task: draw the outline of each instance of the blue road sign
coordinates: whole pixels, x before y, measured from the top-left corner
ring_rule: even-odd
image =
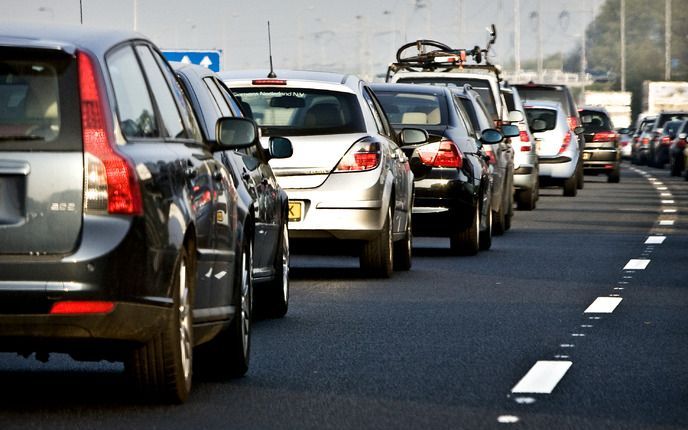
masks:
[[[173,61],[191,64],[197,64],[210,69],[215,72],[219,72],[221,64],[221,56],[222,52],[218,50],[162,50],[163,54],[168,61]]]

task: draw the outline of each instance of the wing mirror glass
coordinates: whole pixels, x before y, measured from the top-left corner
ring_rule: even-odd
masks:
[[[400,133],[400,140],[402,145],[411,145],[427,143],[429,139],[429,136],[426,130],[421,129],[417,128],[403,128]]]
[[[269,142],[269,152],[270,158],[290,158],[293,154],[293,148],[292,144],[290,140],[284,137],[270,137]]]
[[[504,125],[501,127],[501,131],[504,137],[508,138],[517,137],[520,135],[520,131],[517,125]]]
[[[498,143],[502,141],[504,137],[501,132],[495,129],[486,129],[481,132],[480,140],[484,144],[494,144]]]
[[[523,121],[524,117],[523,113],[521,111],[513,110],[515,111],[510,111],[508,115],[508,122],[510,122],[514,123]]]
[[[258,136],[258,130],[254,121],[247,118],[229,117],[219,118],[216,124],[216,139],[220,144],[223,149],[237,149],[249,147],[255,143]]]

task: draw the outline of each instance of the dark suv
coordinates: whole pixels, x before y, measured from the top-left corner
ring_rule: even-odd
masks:
[[[252,286],[252,238],[237,211],[237,193],[229,172],[215,159],[171,70],[156,47],[136,33],[90,29],[86,27],[59,27],[1,24],[0,29],[0,267],[0,349],[46,360],[51,352],[69,353],[74,359],[123,361],[140,392],[150,398],[180,403],[187,398],[192,382],[193,346],[212,340],[217,346],[212,368],[229,376],[244,374],[248,367]],[[217,123],[219,150],[245,144],[256,139],[257,130],[253,121],[225,117]]]
[[[575,101],[568,87],[564,85],[554,85],[536,84],[531,82],[526,84],[513,85],[518,91],[524,105],[527,106],[537,101],[553,101],[561,104],[567,117],[567,122],[571,131],[582,130],[577,128],[582,125],[580,119]],[[584,172],[582,162],[577,166],[577,188],[582,189],[584,185]],[[577,133],[579,149],[582,153],[585,146],[585,140],[582,133]]]
[[[606,110],[599,107],[584,107],[579,112],[584,130],[584,134],[586,142],[583,154],[583,163],[585,174],[606,174],[609,183],[618,183],[620,180],[620,169],[621,155],[618,142],[618,136]]]

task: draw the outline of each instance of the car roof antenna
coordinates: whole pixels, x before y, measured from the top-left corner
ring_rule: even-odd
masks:
[[[270,71],[267,76],[267,78],[275,78],[277,77],[274,71],[271,47],[271,36],[270,25],[270,21],[267,22],[268,30],[268,35],[269,51],[269,55]]]

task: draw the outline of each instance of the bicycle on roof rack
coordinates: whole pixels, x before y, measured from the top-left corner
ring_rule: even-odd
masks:
[[[388,66],[386,81],[389,82],[392,76],[399,71],[432,72],[446,72],[458,69],[473,69],[488,70],[494,72],[501,81],[499,68],[488,61],[489,50],[496,40],[496,27],[492,23],[489,33],[490,38],[484,50],[477,45],[470,49],[454,49],[443,43],[434,40],[422,39],[404,44],[397,50],[396,61]],[[468,59],[473,59],[473,63],[467,63]]]

